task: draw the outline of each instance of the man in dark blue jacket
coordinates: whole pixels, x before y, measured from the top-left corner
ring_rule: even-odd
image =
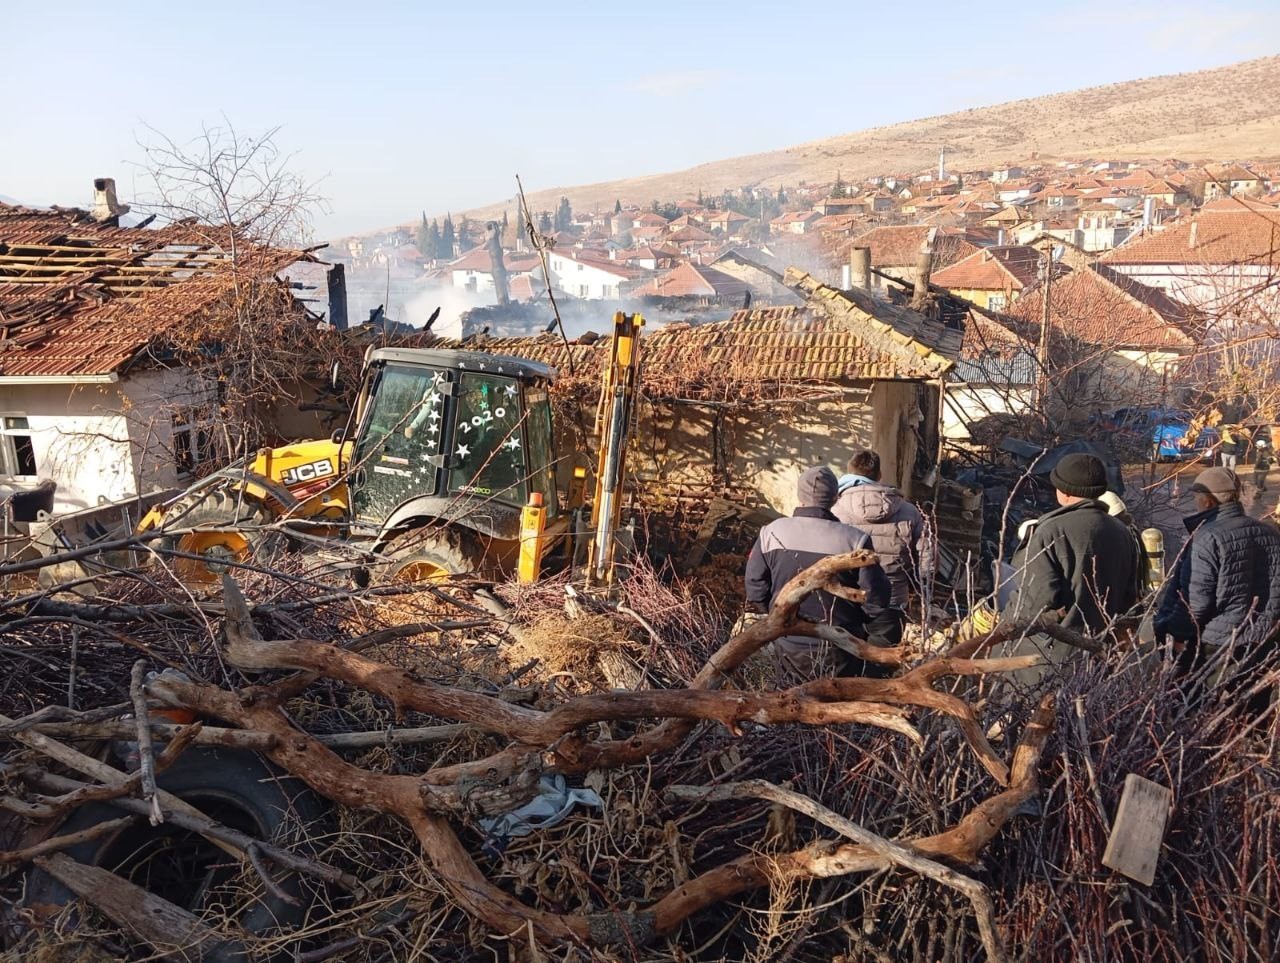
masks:
[[[1188,637],[1179,664],[1184,672],[1194,671],[1216,657],[1229,658],[1229,664],[1217,667],[1228,689],[1246,693],[1273,657],[1275,630],[1280,618],[1280,529],[1246,515],[1240,500],[1240,479],[1227,468],[1210,468],[1200,473],[1191,488],[1199,512],[1187,521],[1196,527],[1156,613],[1157,633]],[[1270,690],[1253,695],[1242,708],[1253,715],[1264,710],[1270,701]],[[1222,650],[1230,645],[1231,651],[1222,657]]]
[[[840,522],[829,511],[839,495],[837,479],[828,467],[806,469],[798,482],[798,507],[791,517],[779,519],[762,528],[749,557],[746,574],[746,602],[756,609],[771,608],[780,591],[793,577],[823,558],[872,547],[870,537],[858,529]],[[799,606],[799,617],[806,621],[835,625],[875,644],[889,644],[899,623],[889,607],[891,591],[889,581],[879,564],[843,572],[840,579],[847,587],[864,589],[867,599],[859,605],[821,591],[810,594]],[[775,650],[786,666],[803,675],[813,675],[817,668],[815,661],[827,643],[803,636],[788,636],[776,641]],[[884,675],[883,670],[838,649],[839,675]]]

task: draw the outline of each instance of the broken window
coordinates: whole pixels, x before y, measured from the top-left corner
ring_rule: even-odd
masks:
[[[31,431],[27,417],[19,415],[0,416],[0,473],[12,476],[36,476],[37,468]]]
[[[181,409],[172,416],[172,442],[175,464],[180,475],[191,475],[199,473],[201,466],[209,466],[216,458],[216,445],[213,421],[210,410],[206,407]]]

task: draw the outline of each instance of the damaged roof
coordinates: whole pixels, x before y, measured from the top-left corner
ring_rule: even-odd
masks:
[[[224,229],[184,223],[154,229],[119,227],[99,223],[80,209],[37,210],[0,204],[0,378],[83,377],[112,375],[161,335],[208,309],[233,289],[236,280],[272,278],[287,265],[310,258],[305,253],[256,246]]]
[[[802,305],[739,310],[726,320],[696,325],[684,323],[669,324],[644,334],[642,382],[649,394],[695,398],[736,398],[735,389],[744,386],[809,386],[863,380],[929,380],[945,376],[959,355],[963,332],[861,291],[842,292],[821,284],[803,272],[790,268],[786,280],[807,302]],[[593,388],[609,355],[609,339],[601,337],[584,343],[582,339],[567,346],[555,335],[532,338],[488,339],[466,348],[527,358],[557,368],[562,386],[569,382],[570,358],[575,377]],[[452,347],[458,343],[440,341],[433,346]]]

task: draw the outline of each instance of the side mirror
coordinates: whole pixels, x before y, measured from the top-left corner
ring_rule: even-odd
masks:
[[[330,439],[333,444],[338,445],[343,444],[346,439],[346,432],[345,428],[339,428],[334,430]]]
[[[334,360],[331,365],[329,376],[329,386],[335,392],[339,390],[341,386],[340,373],[340,361]]]

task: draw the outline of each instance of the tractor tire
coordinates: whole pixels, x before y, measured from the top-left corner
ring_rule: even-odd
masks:
[[[224,851],[202,837],[165,823],[153,828],[144,816],[135,816],[127,827],[65,849],[65,854],[83,864],[105,868],[195,914],[208,910],[229,914],[242,931],[255,937],[302,927],[317,896],[314,882],[265,861],[275,883],[296,905],[265,888],[247,869],[252,895],[230,886],[242,870]],[[328,812],[328,805],[301,782],[282,773],[257,753],[223,748],[191,748],[158,777],[158,786],[191,803],[216,821],[273,844],[311,856],[308,835]],[[76,896],[47,873],[34,868],[27,877],[23,904],[61,906],[75,902]],[[60,834],[78,832],[125,814],[107,803],[90,803],[74,811],[58,830]],[[215,963],[249,960],[249,956],[241,941],[232,940],[211,949],[202,959]]]
[[[441,526],[437,524],[409,530],[394,537],[382,551],[391,560],[384,569],[387,581],[443,581],[451,576],[471,574],[485,577],[494,566],[478,536],[470,530],[456,526]]]
[[[167,527],[202,529],[184,534],[167,535],[161,540],[161,549],[247,561],[279,541],[259,529],[271,522],[271,515],[261,503],[244,498],[236,491],[223,487],[192,493],[176,502],[165,512],[164,523]],[[171,563],[175,572],[184,583],[205,583],[217,581],[221,566],[210,566],[203,562],[183,557],[173,557]]]

